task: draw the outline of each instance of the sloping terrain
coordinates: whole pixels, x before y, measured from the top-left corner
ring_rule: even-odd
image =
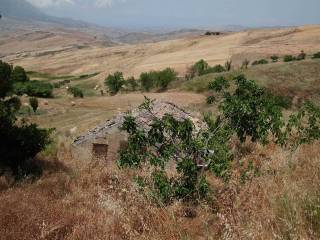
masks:
[[[276,29],[268,29],[254,30],[232,33],[220,36],[205,36],[191,37],[154,43],[130,45],[123,45],[111,47],[105,47],[90,45],[85,48],[72,48],[65,50],[51,50],[45,49],[33,51],[23,54],[11,54],[4,57],[3,59],[22,66],[29,70],[59,74],[84,74],[96,72],[102,73],[96,77],[94,81],[98,82],[103,80],[107,74],[116,71],[122,71],[127,76],[132,75],[137,76],[144,71],[162,69],[166,67],[174,67],[182,76],[187,67],[200,59],[204,59],[212,65],[217,64],[223,64],[227,59],[232,59],[235,65],[241,63],[246,57],[250,60],[264,57],[276,54],[280,55],[289,54],[298,54],[302,49],[307,53],[313,53],[319,51],[320,47],[320,26],[308,26],[304,27]],[[0,49],[0,53],[10,49],[10,44],[1,42]],[[29,42],[24,45],[24,49],[30,49],[33,43]]]

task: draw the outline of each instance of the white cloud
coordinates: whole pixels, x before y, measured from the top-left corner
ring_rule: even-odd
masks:
[[[126,2],[126,0],[96,0],[94,4],[97,7],[110,7],[113,3],[117,1],[120,2]]]
[[[66,4],[72,5],[75,4],[74,0],[27,0],[27,1],[36,6],[41,8],[43,7],[56,6],[60,6]]]

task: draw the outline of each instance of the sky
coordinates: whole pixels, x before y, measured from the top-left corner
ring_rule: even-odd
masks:
[[[26,0],[52,16],[66,17],[81,20],[106,26],[133,28],[171,27],[181,28],[214,27],[230,25],[239,25],[247,27],[274,26],[283,26],[313,24],[320,24],[320,0]]]

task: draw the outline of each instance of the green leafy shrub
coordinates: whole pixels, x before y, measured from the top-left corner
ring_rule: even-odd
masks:
[[[230,85],[228,81],[227,81],[225,77],[221,76],[217,77],[216,76],[215,80],[210,82],[208,88],[210,90],[212,90],[218,92],[222,91],[224,89],[229,87]]]
[[[268,60],[264,59],[260,59],[262,60],[257,60],[253,62],[252,63],[253,66],[258,65],[268,64],[269,63]]]
[[[13,90],[15,94],[20,95],[26,94],[29,96],[40,97],[45,98],[49,98],[53,97],[53,85],[49,83],[45,83],[40,81],[38,81],[32,80],[34,81],[22,82],[17,82],[13,84]]]
[[[113,75],[109,74],[105,81],[105,84],[108,88],[111,94],[114,95],[118,93],[122,88],[125,83],[125,81],[123,77],[123,73],[119,72],[115,72]]]
[[[177,78],[177,74],[174,70],[170,68],[167,68],[161,71],[151,71],[146,73],[142,73],[140,76],[140,81],[142,89],[146,91],[150,91],[152,88],[157,87],[162,91],[166,90],[169,84]]]
[[[11,78],[12,82],[25,82],[29,81],[29,79],[24,69],[20,66],[15,66],[11,74]]]
[[[156,83],[159,88],[160,86],[160,90],[162,91],[166,90],[169,84],[170,83],[175,80],[176,80],[177,76],[177,74],[174,70],[170,68],[165,68],[167,69],[157,72],[155,72]]]
[[[144,72],[140,74],[140,80],[141,86],[143,90],[148,92],[153,88],[155,84],[153,74],[153,72]]]
[[[209,68],[205,73],[205,74],[212,73],[218,73],[225,72],[226,70],[223,66],[219,64],[220,65],[216,65],[213,67],[209,67]]]
[[[137,81],[134,77],[131,77],[127,79],[125,83],[125,85],[130,89],[128,90],[135,91],[136,91],[139,86],[138,82]]]
[[[7,63],[0,60],[0,98],[3,98],[11,88],[12,84],[11,77],[12,67]]]
[[[279,58],[277,55],[274,55],[270,57],[273,63],[274,62],[278,62]]]
[[[38,108],[39,102],[38,104],[38,99],[34,97],[30,97],[32,98],[29,98],[29,103],[32,108],[34,112],[35,114]]]
[[[208,96],[206,100],[207,104],[208,104],[210,105],[214,103],[216,99],[215,98],[214,96]]]
[[[320,58],[320,52],[318,52],[313,55],[313,59],[316,59]]]
[[[293,56],[291,55],[288,55],[284,56],[284,62],[291,62],[296,60],[297,59]]]
[[[200,76],[206,74],[210,66],[209,65],[205,60],[202,59],[200,60],[193,65],[193,68],[195,72],[195,75]]]
[[[84,95],[82,90],[78,87],[69,87],[68,90],[68,92],[72,94],[75,98],[84,98]]]
[[[120,150],[119,155],[120,157],[118,163],[120,167],[131,167],[138,168],[143,164],[147,163],[153,167],[155,171],[152,175],[152,189],[162,201],[167,202],[174,198],[194,201],[200,198],[207,196],[209,190],[203,173],[205,164],[213,168],[222,168],[214,165],[223,165],[227,168],[228,164],[220,164],[226,158],[220,158],[218,163],[215,162],[216,159],[210,154],[204,154],[206,150],[210,150],[211,139],[215,134],[204,130],[195,135],[193,123],[187,119],[181,121],[177,120],[170,114],[166,114],[164,117],[160,118],[155,117],[153,121],[150,125],[150,129],[146,131],[138,127],[135,118],[129,115],[125,117],[122,129],[128,133],[128,145],[126,149]],[[176,161],[176,168],[178,175],[169,180],[164,169],[170,160]],[[152,113],[153,103],[150,99],[146,99],[141,108]],[[203,166],[198,162],[201,159]]]
[[[32,165],[32,159],[51,142],[50,134],[53,130],[40,129],[34,124],[27,124],[24,120],[17,124],[16,115],[21,106],[21,103],[19,99],[14,97],[9,98],[5,98],[11,89],[7,87],[2,90],[0,98],[0,134],[1,138],[0,143],[0,176],[9,171],[10,171],[17,181],[18,180],[28,175],[41,172],[41,170]],[[8,65],[0,63],[0,80],[10,81],[8,71],[7,73]]]

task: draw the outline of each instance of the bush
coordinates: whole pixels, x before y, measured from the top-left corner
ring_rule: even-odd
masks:
[[[113,75],[109,74],[105,81],[105,84],[108,88],[111,94],[114,95],[118,93],[122,88],[125,83],[122,72],[115,72]]]
[[[212,104],[215,102],[215,97],[213,96],[208,96],[206,100],[207,104],[211,105]]]
[[[206,154],[205,149],[211,149],[208,143],[209,139],[213,137],[214,133],[210,133],[205,130],[197,134],[193,134],[195,130],[192,122],[187,119],[178,121],[171,114],[167,114],[160,118],[154,117],[149,130],[144,130],[138,127],[135,118],[130,115],[126,116],[123,124],[122,129],[128,133],[128,145],[126,149],[122,149],[119,153],[120,157],[118,163],[120,167],[132,167],[137,168],[147,163],[155,169],[152,175],[152,186],[150,186],[155,194],[163,202],[168,203],[172,198],[194,201],[206,197],[208,192],[204,171],[204,167],[199,166],[198,157],[201,156],[202,164],[215,165],[212,154]],[[179,175],[169,180],[164,169],[170,160],[174,160],[176,164],[176,169]],[[141,107],[142,109],[153,114],[153,101],[147,98]],[[225,158],[219,160],[224,162]]]
[[[141,84],[141,86],[143,90],[148,92],[153,88],[155,83],[154,80],[152,72],[142,72],[140,76],[140,80],[139,80]]]
[[[149,91],[156,86],[160,88],[161,92],[162,91],[166,90],[170,82],[176,80],[177,74],[174,70],[170,68],[167,68],[161,71],[153,71],[142,73],[140,76],[140,80],[141,86],[144,91]]]
[[[40,129],[34,124],[28,124],[23,120],[19,124],[15,124],[17,120],[16,115],[21,106],[20,100],[17,98],[5,98],[11,89],[6,86],[6,88],[2,89],[2,95],[0,98],[0,137],[1,135],[0,144],[0,176],[10,170],[16,180],[18,180],[28,175],[38,172],[39,169],[33,167],[31,163],[33,158],[51,142],[50,136],[51,130]],[[8,65],[0,62],[0,79],[9,82],[8,73]],[[22,82],[17,82],[20,84],[26,84]]]
[[[167,69],[157,72],[153,73],[155,74],[156,82],[157,86],[161,88],[159,89],[163,91],[166,90],[170,82],[175,81],[177,77],[177,74],[173,69],[169,68],[165,68]]]
[[[274,55],[270,57],[273,63],[274,62],[278,62],[279,58],[277,55]]]
[[[317,59],[320,58],[320,52],[317,52],[319,53],[315,53],[313,56],[313,59]]]
[[[258,65],[268,64],[269,63],[268,60],[264,59],[260,59],[262,60],[257,60],[252,63],[253,66]]]
[[[12,81],[10,80],[11,78],[12,67],[7,63],[0,60],[0,98],[2,98],[6,96],[7,92],[11,89]]]
[[[284,56],[284,62],[291,62],[296,60],[297,59],[293,56],[291,55],[288,55]]]
[[[194,64],[192,68],[195,70],[195,74],[198,76],[200,76],[206,74],[209,68],[209,64],[205,61],[202,59],[200,60]]]
[[[128,78],[125,82],[125,84],[129,89],[129,90],[133,91],[137,91],[136,90],[139,86],[139,85],[135,79],[134,77],[132,77]]]
[[[35,114],[36,110],[37,112],[38,106],[38,99],[34,97],[32,97],[28,99],[30,100],[29,101],[30,105],[32,108]]]
[[[219,64],[220,65],[216,65],[213,67],[209,67],[209,68],[205,73],[205,74],[212,73],[218,73],[225,72],[226,70],[223,66]]]
[[[216,76],[215,80],[209,83],[208,89],[211,90],[218,92],[222,91],[224,89],[229,87],[230,85],[228,81],[227,81],[225,77],[221,76],[217,77]]]
[[[306,53],[302,50],[300,54],[297,56],[296,60],[298,61],[305,60],[306,56]]]
[[[46,83],[39,81],[32,80],[34,81],[22,82],[18,82],[14,83],[13,88],[14,93],[18,95],[21,95],[26,94],[29,96],[46,98],[50,98],[53,97],[53,85],[49,84],[51,83]]]
[[[83,98],[84,96],[83,92],[80,88],[76,87],[69,87],[68,90],[69,93],[74,94],[72,95],[76,98]]]
[[[14,68],[12,72],[11,77],[12,82],[25,82],[29,81],[29,79],[24,69],[25,68],[19,67],[21,66],[18,66],[14,67]]]

